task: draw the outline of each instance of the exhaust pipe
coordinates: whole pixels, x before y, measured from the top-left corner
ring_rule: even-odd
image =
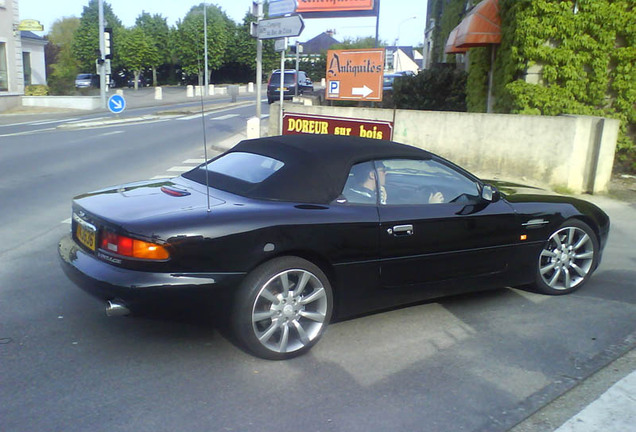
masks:
[[[117,301],[112,300],[107,302],[106,315],[110,317],[119,316],[125,316],[130,314],[130,310],[122,303]]]

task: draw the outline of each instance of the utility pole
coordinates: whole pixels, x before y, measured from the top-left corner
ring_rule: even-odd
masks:
[[[262,109],[261,110],[262,86],[262,51],[263,43],[262,39],[258,38],[256,40],[257,45],[256,56],[256,118],[258,118],[259,126],[259,132],[260,130],[260,125]],[[263,7],[262,2],[260,0],[253,2],[253,13],[257,19],[257,24],[263,17]]]
[[[204,95],[208,95],[209,87],[209,82],[208,59],[208,55],[207,32],[207,5],[206,1],[203,2],[204,10],[204,63],[205,63],[204,67],[204,71],[205,75],[204,82],[205,89],[203,93]]]
[[[100,101],[102,108],[106,108],[106,84],[105,61],[104,56],[105,54],[104,23],[103,0],[99,0],[98,3],[99,37],[99,55],[97,61],[98,71],[100,78]]]

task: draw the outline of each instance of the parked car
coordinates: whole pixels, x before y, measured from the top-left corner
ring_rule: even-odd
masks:
[[[285,74],[283,82],[283,93],[284,99],[290,100],[296,93],[296,87],[298,87],[298,94],[301,95],[307,92],[313,92],[314,88],[313,83],[304,71],[289,70],[285,70]],[[272,103],[276,100],[280,100],[280,92],[281,70],[275,70],[270,76],[267,88],[267,93],[268,103]]]
[[[403,77],[410,77],[416,75],[411,71],[402,71],[404,72],[399,72],[388,74],[384,74],[383,83],[383,91],[387,91],[392,92],[394,83],[396,79]]]
[[[516,185],[486,183],[445,159],[418,148],[387,141],[351,137],[320,135],[289,135],[242,141],[236,147],[176,178],[125,184],[77,196],[72,203],[72,231],[60,241],[59,252],[64,271],[77,285],[110,304],[107,311],[126,313],[156,299],[190,298],[198,303],[207,300],[230,312],[229,322],[238,342],[251,353],[267,359],[286,359],[306,352],[320,339],[332,317],[343,318],[456,293],[511,286],[530,286],[544,294],[567,294],[583,287],[599,264],[610,227],[609,217],[595,205],[575,198],[551,195]]]
[[[75,83],[75,87],[79,89],[84,88],[100,88],[100,77],[96,74],[92,74],[84,73],[76,75]]]

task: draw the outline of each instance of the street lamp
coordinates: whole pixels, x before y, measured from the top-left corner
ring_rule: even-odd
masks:
[[[402,25],[408,21],[419,18],[417,17],[419,16],[413,16],[401,21],[401,22],[398,27],[398,30],[397,37],[394,44],[396,46],[398,46],[398,44],[400,37],[400,33]]]

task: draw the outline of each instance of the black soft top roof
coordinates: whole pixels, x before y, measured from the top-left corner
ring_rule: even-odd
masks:
[[[262,182],[254,184],[213,172],[209,173],[210,186],[250,198],[321,204],[331,203],[341,193],[352,165],[361,162],[378,159],[405,158],[431,158],[430,153],[415,147],[388,141],[355,137],[346,137],[330,135],[312,135],[306,134],[269,137],[242,141],[226,153],[237,152],[245,152],[267,156],[283,162],[284,166]],[[198,169],[184,175],[189,178],[201,182],[204,170]]]

